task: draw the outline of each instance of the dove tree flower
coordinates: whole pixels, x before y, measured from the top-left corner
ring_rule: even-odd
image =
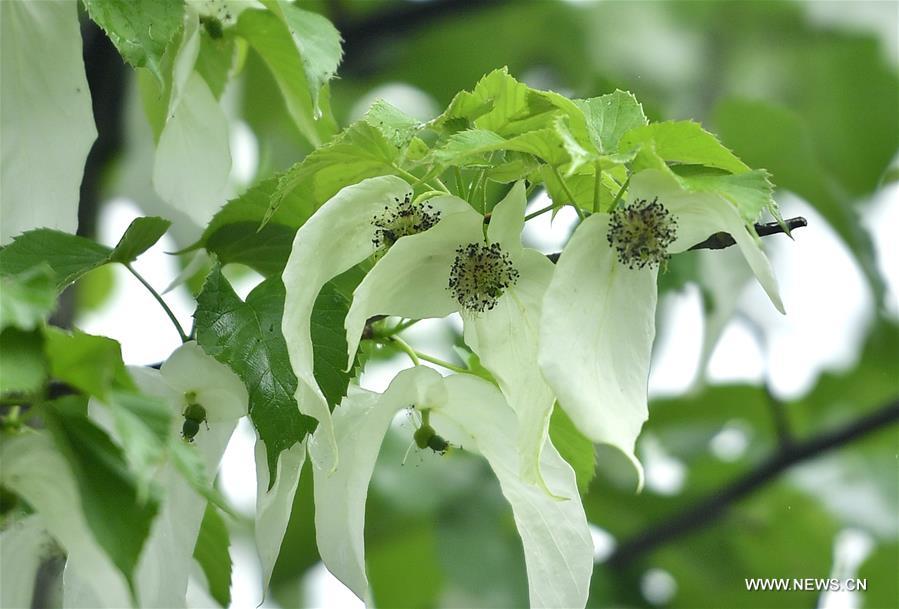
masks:
[[[519,417],[519,447],[524,479],[545,486],[540,474],[540,452],[545,443],[554,394],[544,380],[537,364],[537,343],[543,298],[553,273],[553,265],[543,254],[522,246],[521,239],[526,201],[524,184],[518,181],[494,208],[485,232],[483,216],[465,204],[465,211],[443,219],[425,233],[408,237],[395,244],[375,265],[356,289],[345,323],[350,361],[355,354],[367,319],[379,313],[417,319],[442,317],[459,311],[464,323],[464,340],[484,365],[495,377],[508,402]]]
[[[324,565],[362,599],[370,598],[364,559],[364,528],[366,496],[378,453],[392,420],[400,410],[411,408],[427,416],[428,424],[472,452],[481,454],[491,467],[511,508],[522,540],[528,577],[531,607],[584,607],[593,565],[593,545],[582,505],[578,495],[574,472],[547,439],[540,459],[545,482],[552,494],[568,499],[553,497],[521,478],[521,459],[517,446],[517,417],[495,385],[474,375],[456,374],[445,378],[432,369],[419,366],[399,372],[383,395],[361,389],[350,394],[334,412],[333,425],[341,460],[332,473],[316,465],[318,452],[330,450],[327,432],[319,427],[308,444],[314,466],[316,538]]]
[[[412,201],[413,191],[409,184],[397,176],[379,176],[343,189],[320,208],[297,232],[290,255],[282,276],[286,292],[282,331],[288,347],[290,361],[298,380],[296,398],[302,412],[316,419],[327,437],[332,437],[330,452],[321,450],[316,454],[329,468],[334,466],[336,458],[329,405],[314,375],[311,318],[316,297],[327,282],[376,254],[385,252],[408,236],[427,231],[442,219],[471,210],[466,202],[452,196],[438,196],[422,202]]]
[[[752,228],[747,226],[735,207],[722,196],[708,192],[690,192],[683,189],[672,175],[654,169],[636,173],[629,184],[627,201],[609,213],[596,213],[580,224],[558,260],[556,271],[546,294],[541,322],[539,362],[544,376],[573,422],[591,440],[616,446],[634,463],[642,486],[642,468],[634,453],[635,441],[647,416],[647,387],[652,342],[654,338],[658,272],[671,255],[682,252],[720,231],[732,235],[740,252],[778,310],[784,312],[773,271]]]

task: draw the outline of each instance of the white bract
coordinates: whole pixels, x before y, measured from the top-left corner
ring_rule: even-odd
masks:
[[[200,404],[205,410],[206,418],[188,449],[197,452],[210,481],[214,478],[225,449],[240,417],[247,415],[248,395],[243,384],[232,370],[205,353],[199,345],[191,341],[178,348],[158,370],[132,366],[128,371],[143,394],[161,398],[172,410],[171,437],[180,436],[184,420],[183,413],[189,404]],[[167,463],[153,479],[160,491],[161,505],[141,553],[135,574],[136,586],[140,607],[184,607],[193,554],[207,502],[190,484],[173,463]],[[94,586],[81,585],[98,567],[89,563],[70,559],[66,566],[65,598],[68,606],[115,606],[107,592]],[[89,408],[90,416],[108,431],[113,438],[122,441],[106,409],[93,400]]]
[[[378,251],[405,240],[405,235],[428,229],[436,219],[445,220],[468,209],[468,204],[455,198],[440,196],[419,205],[411,201],[412,189],[404,180],[394,176],[383,176],[365,180],[342,190],[322,206],[297,232],[283,276],[286,293],[282,329],[288,348],[291,364],[298,379],[296,398],[301,412],[318,420],[325,437],[331,437],[331,451],[320,450],[317,454],[323,467],[332,468],[336,462],[329,406],[313,374],[313,347],[311,333],[311,317],[315,301],[323,286],[329,281],[367,259]]]
[[[458,311],[464,319],[464,340],[496,379],[509,404],[518,415],[521,464],[525,480],[545,486],[539,468],[541,450],[545,443],[554,397],[537,364],[537,345],[542,301],[553,272],[553,264],[541,253],[521,246],[526,200],[524,184],[518,182],[494,209],[485,235],[484,217],[462,201],[465,211],[443,219],[429,231],[400,240],[376,264],[357,288],[345,323],[350,359],[355,354],[367,319],[379,313],[417,319],[442,317]]]
[[[76,229],[80,186],[86,158],[96,136],[90,97],[82,56],[82,40],[78,16],[78,3],[67,0],[40,1],[4,0],[0,5],[0,23],[2,27],[0,58],[0,109],[0,130],[2,134],[2,158],[0,176],[0,244],[5,244],[22,231],[42,227],[53,228],[74,233]]]
[[[635,174],[629,186],[628,201],[611,213],[596,213],[581,223],[561,255],[544,303],[540,340],[540,365],[559,402],[579,429],[592,441],[607,443],[622,450],[634,463],[642,484],[642,468],[634,454],[634,443],[647,416],[647,388],[652,342],[654,338],[658,270],[670,254],[682,252],[720,231],[732,234],[741,253],[779,311],[784,312],[773,271],[760,246],[758,237],[745,225],[737,210],[724,198],[714,193],[694,193],[683,190],[672,177],[652,169]]]
[[[314,476],[316,537],[323,563],[360,598],[368,600],[369,592],[364,561],[364,518],[368,487],[381,445],[395,414],[406,407],[429,412],[431,425],[438,431],[453,430],[465,449],[483,454],[500,482],[502,491],[512,508],[516,525],[523,543],[532,607],[583,607],[586,603],[593,562],[593,545],[577,490],[574,472],[547,439],[540,461],[549,492],[568,499],[556,499],[521,478],[521,460],[517,448],[517,417],[499,390],[492,383],[471,375],[455,375],[444,378],[432,369],[420,366],[400,372],[383,395],[362,390],[350,394],[334,412],[334,431],[341,457],[337,469],[330,473],[317,465],[316,453],[329,450],[329,440],[319,428],[310,442]]]

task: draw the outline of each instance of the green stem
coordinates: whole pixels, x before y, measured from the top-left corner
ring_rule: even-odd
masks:
[[[464,185],[464,181],[461,169],[459,166],[454,166],[454,172],[456,183],[457,193],[459,197],[463,197],[465,192]]]
[[[565,194],[569,199],[569,203],[575,210],[581,222],[585,219],[585,215],[578,205],[574,196],[569,187],[555,166],[549,165],[554,175],[561,185]]]
[[[421,321],[417,319],[409,319],[405,321],[399,323],[393,328],[389,330],[390,334],[396,334],[403,331]]]
[[[593,213],[597,213],[600,208],[600,201],[601,179],[602,174],[601,163],[598,159],[595,163],[594,197],[593,198]]]
[[[422,360],[426,361],[458,373],[469,373],[470,371],[464,368],[445,361],[421,352],[416,352],[417,356]]]
[[[428,187],[443,194],[450,194],[450,191],[446,187],[439,179],[435,177],[435,180],[439,183],[439,187],[437,187],[425,180],[395,165],[394,164],[394,169],[406,180],[414,187],[419,184],[423,184]]]
[[[125,268],[146,288],[162,308],[171,321],[177,331],[183,343],[190,340],[184,331],[174,314],[156,290],[129,264],[124,264]]]
[[[547,206],[529,214],[525,216],[524,221],[528,221],[554,209],[554,203]]]
[[[415,366],[421,365],[421,362],[416,351],[411,346],[398,336],[393,335],[388,338],[396,347],[407,354]]]
[[[442,190],[443,192],[447,194],[451,194],[450,190],[448,188],[442,181],[439,177],[435,176],[433,179]]]
[[[612,202],[610,207],[610,211],[614,209],[617,205],[621,199],[630,182],[630,176],[628,176],[624,183],[623,183],[615,197]]]

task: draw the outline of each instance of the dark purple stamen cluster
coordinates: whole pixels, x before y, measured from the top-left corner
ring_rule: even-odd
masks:
[[[402,237],[421,233],[433,227],[440,220],[440,212],[436,210],[429,204],[413,203],[410,194],[407,194],[404,199],[395,198],[393,206],[385,205],[384,210],[372,218],[372,224],[375,229],[372,241],[374,247],[387,249]]]
[[[667,249],[677,237],[677,222],[671,213],[655,197],[651,202],[644,199],[637,200],[628,206],[619,208],[612,212],[607,237],[609,245],[616,250],[619,262],[631,269],[642,269],[648,266],[665,264],[669,256]]]
[[[499,244],[471,243],[456,250],[456,256],[450,271],[448,288],[461,307],[466,311],[479,313],[493,309],[505,290],[516,283],[519,276],[510,259],[509,254],[503,251]]]

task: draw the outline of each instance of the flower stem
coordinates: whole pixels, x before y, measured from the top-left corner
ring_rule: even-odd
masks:
[[[593,213],[597,213],[600,208],[600,200],[601,180],[602,174],[601,163],[598,159],[595,163],[595,172],[593,204]]]
[[[189,338],[184,331],[174,314],[156,290],[129,264],[124,264],[125,268],[146,288],[162,308],[174,326],[183,342],[188,342]]]
[[[525,216],[524,220],[528,221],[554,209],[555,205],[551,204],[547,206],[531,213]]]
[[[421,362],[416,351],[411,346],[398,336],[394,335],[387,338],[396,346],[396,347],[407,354],[414,365],[417,366],[421,365]]]
[[[461,367],[424,353],[416,352],[420,359],[458,373],[470,373],[470,371]]]
[[[623,183],[611,204],[610,211],[614,209],[617,205],[621,199],[630,182],[630,176],[628,176],[624,183]]]
[[[564,179],[559,172],[557,166],[549,165],[550,168],[556,178],[560,183],[566,195],[569,199],[569,203],[575,210],[580,221],[584,221],[585,217],[584,213],[577,204],[576,199]]]

